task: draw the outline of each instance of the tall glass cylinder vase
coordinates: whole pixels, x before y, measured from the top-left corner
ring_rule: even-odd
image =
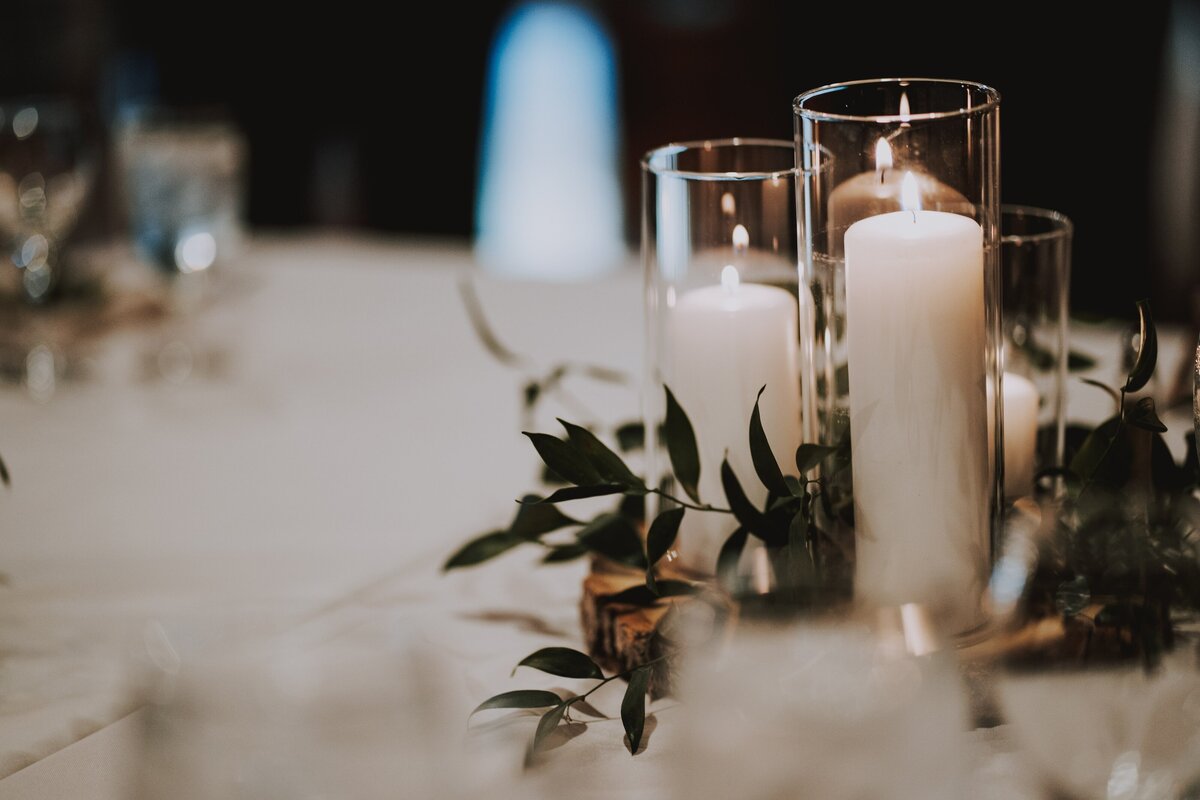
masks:
[[[801,440],[797,287],[796,168],[791,141],[730,139],[673,144],[649,152],[643,160],[643,252],[645,268],[647,358],[645,392],[648,481],[668,494],[694,504],[726,506],[720,467],[726,457],[756,507],[766,501],[766,491],[757,482],[746,433],[759,390],[765,386],[760,402],[762,425],[784,472]],[[696,572],[713,574],[721,546],[738,526],[732,515],[689,511],[676,540],[677,563]],[[700,465],[696,487],[677,487],[657,434],[666,408],[666,385],[689,418],[696,435]]]
[[[801,94],[794,103],[798,163],[803,166],[800,235],[801,368],[806,441],[830,446],[849,445],[851,469],[837,469],[830,459],[818,470],[831,524],[854,527],[856,598],[865,607],[922,604],[948,632],[962,634],[985,622],[982,600],[1003,500],[999,280],[999,94],[985,85],[946,80],[886,79],[831,85]]]

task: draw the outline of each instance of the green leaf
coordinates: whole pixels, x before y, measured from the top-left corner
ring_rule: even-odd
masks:
[[[585,546],[574,543],[553,547],[541,560],[543,564],[547,564],[560,563],[574,560],[587,554],[589,551]]]
[[[814,565],[808,546],[809,522],[806,509],[802,509],[793,515],[789,525],[787,545],[788,555],[789,578],[794,586],[802,586],[811,582],[814,570]]]
[[[1168,446],[1162,435],[1154,435],[1152,439],[1151,460],[1151,470],[1153,485],[1161,491],[1173,494],[1180,493],[1187,489],[1191,483],[1188,472],[1176,464]]]
[[[616,603],[632,605],[642,607],[649,607],[654,605],[664,598],[693,595],[701,591],[699,585],[677,580],[663,580],[657,582],[657,593],[651,590],[649,586],[645,584],[636,585],[606,598],[606,602],[610,604]]]
[[[1083,352],[1071,350],[1068,354],[1068,371],[1072,372],[1085,371],[1092,369],[1098,364],[1095,358]]]
[[[629,519],[619,514],[607,513],[598,516],[577,532],[577,541],[589,550],[617,562],[644,569],[646,564],[642,543],[637,530]]]
[[[658,590],[654,566],[674,544],[685,510],[682,506],[659,513],[652,523],[647,534],[646,547],[646,585],[652,593],[657,594]]]
[[[645,701],[651,671],[646,667],[641,667],[633,671],[629,678],[629,682],[621,706],[621,717],[624,728],[629,738],[631,755],[636,755],[638,751],[644,731],[645,719]]]
[[[1140,399],[1126,414],[1126,421],[1133,425],[1146,430],[1159,433],[1166,433],[1168,428],[1157,416],[1153,398],[1148,396]]]
[[[506,531],[494,531],[470,541],[464,545],[449,558],[443,566],[443,570],[447,571],[452,569],[475,565],[491,559],[527,541],[513,535]]]
[[[721,469],[721,478],[723,487],[730,509],[741,526],[761,537],[765,526],[764,515],[750,502],[726,457],[722,462]]]
[[[736,583],[737,569],[743,551],[748,540],[748,532],[745,528],[739,527],[730,535],[722,546],[718,554],[716,572],[719,580],[724,586],[731,587]]]
[[[686,494],[696,503],[702,503],[698,490],[701,468],[695,434],[690,420],[675,398],[669,387],[664,386],[666,397],[666,415],[663,431],[674,475]]]
[[[527,499],[535,496],[531,495],[518,501],[523,504],[550,504],[580,499],[624,493],[625,487],[614,484],[604,484],[597,486],[575,486],[562,488],[557,490],[547,497],[538,499]]]
[[[796,477],[789,475],[785,475],[784,480],[790,495],[795,498],[802,498],[806,496],[805,483]]]
[[[685,510],[682,506],[659,513],[649,528],[646,545],[647,551],[647,561],[652,566],[671,548],[675,541]]]
[[[546,466],[565,480],[578,486],[590,486],[607,483],[585,455],[573,442],[565,441],[549,434],[526,432],[522,433],[530,439]]]
[[[618,506],[617,512],[628,519],[640,528],[641,524],[645,521],[645,496],[640,494],[626,494],[622,498]]]
[[[760,405],[761,397],[766,388],[765,384],[758,392],[749,425],[749,442],[753,465],[758,476],[764,487],[777,495],[788,495],[790,491],[769,444],[761,419]]]
[[[539,752],[547,737],[557,728],[569,704],[563,702],[546,712],[540,719],[527,756],[527,763],[532,755]]]
[[[802,475],[817,466],[825,459],[838,451],[838,446],[827,446],[810,443],[806,443],[799,446],[796,453],[796,461],[797,467]]]
[[[541,690],[515,690],[496,695],[484,701],[473,710],[469,716],[472,716],[480,711],[490,709],[523,709],[553,706],[562,702],[561,698],[553,692]]]
[[[615,436],[619,447],[624,453],[644,448],[645,430],[643,422],[629,422],[619,426],[615,432]]]
[[[1107,420],[1089,434],[1071,461],[1070,470],[1086,484],[1093,484],[1114,490],[1118,489],[1125,484],[1129,477],[1131,468],[1131,455],[1130,446],[1121,429],[1120,418],[1114,417]]]
[[[634,475],[619,456],[604,444],[592,433],[586,429],[565,421],[560,418],[559,422],[567,432],[570,441],[599,475],[601,481],[613,484],[619,484],[627,488],[645,491],[645,486],[641,479]]]
[[[524,406],[527,410],[533,408],[536,404],[541,394],[541,385],[535,381],[530,381],[523,387],[524,402]]]
[[[563,647],[551,647],[541,649],[523,659],[516,667],[527,666],[557,676],[576,679],[600,679],[604,677],[602,671],[590,657],[579,651]]]
[[[1138,391],[1144,387],[1150,379],[1156,367],[1157,353],[1157,336],[1155,326],[1152,318],[1148,300],[1139,300],[1137,304],[1139,319],[1140,344],[1134,365],[1130,372],[1126,383],[1123,389],[1126,393]]]
[[[538,497],[534,495],[527,495],[522,499],[517,512],[508,530],[511,535],[534,542],[542,535],[572,525],[583,524],[560,512],[554,505],[537,503]]]

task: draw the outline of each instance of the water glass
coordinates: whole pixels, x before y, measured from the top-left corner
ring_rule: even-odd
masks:
[[[196,274],[227,258],[236,250],[242,234],[243,174],[246,152],[245,142],[233,124],[221,118],[198,113],[155,111],[140,115],[124,126],[119,137],[118,157],[122,164],[125,197],[132,237],[140,255],[168,273]]]

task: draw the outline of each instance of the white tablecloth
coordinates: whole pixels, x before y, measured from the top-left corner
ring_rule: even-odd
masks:
[[[222,375],[197,375],[180,385],[147,377],[143,365],[163,343],[154,330],[123,331],[102,343],[87,380],[62,383],[48,402],[37,402],[15,385],[0,389],[0,449],[13,474],[13,489],[0,495],[0,598],[0,776],[8,775],[130,712],[129,677],[148,625],[220,619],[226,612],[283,624],[325,612],[366,586],[392,592],[390,606],[431,599],[475,612],[506,605],[505,593],[479,594],[480,572],[441,578],[436,566],[463,539],[504,523],[537,474],[536,456],[519,432],[521,376],[493,361],[470,330],[456,287],[474,269],[465,248],[332,237],[258,240],[234,268],[244,289],[199,316],[187,337],[192,348],[225,353]],[[549,363],[565,355],[631,369],[639,362],[641,316],[637,277],[631,272],[581,291],[579,287],[480,281],[479,292],[494,325],[513,349]],[[632,391],[603,394],[604,413],[632,417],[638,404]],[[574,632],[569,603],[560,624]],[[513,640],[511,652],[519,657],[529,645]]]
[[[461,702],[461,716],[486,695],[531,684],[508,673],[515,662],[541,645],[579,645],[576,605],[583,565],[533,569],[531,556],[517,552],[489,566],[442,576],[437,566],[464,539],[507,522],[518,496],[534,485],[539,462],[519,430],[522,375],[492,360],[470,329],[456,287],[473,270],[468,251],[460,247],[325,236],[258,239],[234,268],[240,288],[192,322],[185,336],[196,352],[216,353],[221,370],[200,372],[178,385],[146,371],[164,336],[150,328],[121,332],[104,341],[85,380],[66,382],[44,403],[11,384],[0,391],[0,451],[12,470],[14,487],[0,496],[0,729],[0,798],[83,786],[97,798],[117,791],[136,750],[136,724],[121,720],[137,707],[132,688],[149,639],[159,632],[230,627],[344,626],[417,617],[429,623]],[[500,282],[475,276],[491,323],[510,347],[547,367],[566,358],[608,365],[636,375],[641,355],[640,275],[633,269],[587,286]],[[615,719],[562,748],[581,786],[602,787],[607,794],[658,796],[654,775],[674,736],[666,714],[647,752],[630,760]],[[1001,736],[979,731],[971,741],[990,792],[1002,797],[1015,773]],[[631,419],[639,413],[635,389],[590,384],[572,387],[607,421]],[[549,431],[556,413],[578,418],[578,411],[549,403],[535,424]]]

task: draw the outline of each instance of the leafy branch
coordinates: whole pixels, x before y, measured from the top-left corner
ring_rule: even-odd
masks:
[[[685,410],[668,387],[662,434],[675,480],[689,499],[681,498],[662,488],[652,487],[630,469],[621,456],[584,427],[559,419],[566,436],[525,432],[548,471],[567,484],[545,496],[527,495],[519,500],[520,508],[508,529],[492,531],[465,544],[445,562],[446,570],[479,564],[526,543],[548,549],[544,562],[561,562],[590,553],[646,571],[646,586],[655,597],[660,580],[655,567],[673,548],[687,512],[724,514],[733,517],[737,527],[722,547],[719,562],[727,568],[736,564],[751,535],[771,550],[777,579],[784,585],[825,589],[838,582],[840,594],[849,594],[845,570],[827,576],[825,554],[845,549],[830,547],[837,528],[817,519],[822,479],[800,477],[829,462],[827,473],[834,477],[848,466],[849,440],[836,447],[804,443],[795,453],[796,474],[785,474],[778,464],[762,423],[760,405],[765,386],[758,391],[748,429],[748,443],[755,474],[767,493],[766,502],[757,507],[750,499],[726,455],[720,466],[720,479],[727,506],[714,506],[699,495],[701,465],[695,431]],[[602,513],[586,523],[554,510],[532,511],[572,501],[614,495],[624,496],[621,510]],[[627,502],[655,494],[665,501],[647,530],[644,548],[639,535],[643,520],[622,512]],[[574,539],[547,536],[565,529],[574,529]],[[733,575],[728,568],[719,574]]]
[[[1116,406],[1115,414],[1090,431],[1070,428],[1067,468],[1046,470],[1043,474],[1064,475],[1066,491],[1056,507],[1051,536],[1044,542],[1028,600],[1032,615],[1061,615],[1068,624],[1075,620],[1088,631],[1083,658],[1138,657],[1149,668],[1173,641],[1172,614],[1178,609],[1200,609],[1200,503],[1193,494],[1200,481],[1194,433],[1189,433],[1187,454],[1182,464],[1176,464],[1162,435],[1168,428],[1159,420],[1152,397],[1129,398],[1147,385],[1157,364],[1157,335],[1147,302],[1137,303],[1140,344],[1123,386],[1115,388],[1090,380],[1084,381],[1111,394]]]
[[[520,690],[501,693],[485,700],[472,711],[470,716],[488,709],[522,709],[549,708],[541,716],[526,752],[526,767],[545,746],[547,739],[563,721],[570,722],[570,707],[582,703],[600,688],[617,679],[628,680],[621,707],[621,719],[629,741],[631,755],[637,755],[644,732],[646,712],[645,708],[652,667],[669,659],[665,654],[625,671],[607,676],[587,654],[566,647],[551,647],[539,650],[520,661],[514,670],[526,666],[552,675],[573,679],[592,679],[598,682],[585,692],[564,697],[546,690]]]

